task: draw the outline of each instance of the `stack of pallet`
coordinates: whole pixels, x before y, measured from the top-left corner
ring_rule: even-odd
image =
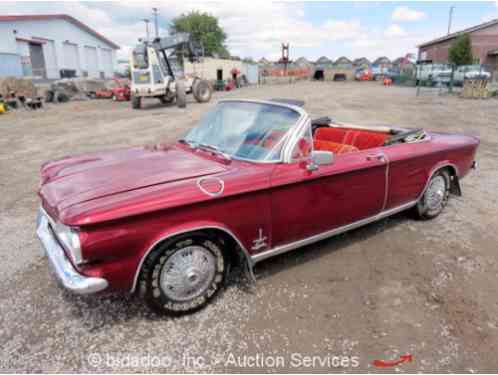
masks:
[[[489,98],[489,91],[487,87],[488,80],[484,79],[468,79],[464,81],[463,92],[462,90],[461,96],[464,98]]]

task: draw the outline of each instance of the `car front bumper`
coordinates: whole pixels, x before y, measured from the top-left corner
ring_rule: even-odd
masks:
[[[37,219],[37,235],[40,240],[57,279],[65,288],[77,294],[89,294],[101,291],[108,287],[108,280],[97,277],[88,277],[80,274],[74,267],[66,255],[62,247],[55,238],[50,226],[50,219],[47,213],[40,207]]]

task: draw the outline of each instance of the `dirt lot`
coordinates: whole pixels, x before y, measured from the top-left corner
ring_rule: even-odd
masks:
[[[306,83],[292,85],[243,89],[214,96],[258,98],[291,97],[307,100],[306,108],[313,116],[330,115],[338,120],[368,124],[391,124],[481,135],[482,141],[478,155],[481,170],[462,181],[463,197],[451,199],[444,213],[435,220],[427,222],[414,221],[405,213],[352,232],[261,263],[256,268],[257,284],[254,289],[234,281],[213,305],[191,316],[173,319],[160,317],[148,311],[139,298],[126,296],[76,297],[57,287],[50,274],[34,231],[37,206],[38,169],[43,161],[75,153],[174,140],[195,124],[203,112],[214,104],[189,103],[188,108],[162,107],[151,101],[143,111],[131,110],[129,104],[106,101],[75,102],[47,107],[43,112],[32,113],[21,111],[0,116],[0,322],[0,371],[224,371],[275,371],[283,367],[290,371],[377,371],[371,364],[374,359],[393,360],[404,354],[414,355],[412,362],[399,365],[393,371],[498,371],[498,253],[497,249],[498,235],[498,100],[470,100],[426,94],[417,98],[414,89],[382,86],[372,83]],[[334,356],[356,357],[359,367],[336,367]],[[313,368],[303,356],[316,356]]]

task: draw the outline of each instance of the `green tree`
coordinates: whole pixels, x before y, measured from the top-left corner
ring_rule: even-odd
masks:
[[[172,25],[171,27],[173,32],[186,32],[190,33],[194,41],[203,45],[205,55],[210,56],[218,55],[223,58],[228,58],[230,55],[224,43],[227,37],[227,36],[222,28],[219,24],[217,18],[207,13],[203,13],[198,11],[191,11],[190,13],[182,15],[172,20]]]
[[[459,36],[449,49],[448,54],[449,52],[449,62],[454,64],[458,66],[463,65],[469,65],[473,63],[472,46],[470,37],[468,34],[464,34]]]

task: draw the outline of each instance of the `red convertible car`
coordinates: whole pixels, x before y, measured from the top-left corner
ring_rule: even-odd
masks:
[[[459,182],[475,165],[475,156],[479,141],[475,137],[392,127],[369,127],[341,124],[327,117],[312,120],[297,101],[276,99],[269,101],[243,100],[223,100],[203,117],[199,124],[177,143],[74,156],[46,163],[42,166],[40,191],[41,205],[37,221],[37,232],[56,276],[65,288],[81,294],[115,291],[140,293],[151,307],[164,312],[176,314],[194,311],[212,300],[223,285],[232,266],[245,267],[251,275],[254,264],[263,260],[409,209],[422,219],[432,219],[443,210],[451,193],[460,194]]]

